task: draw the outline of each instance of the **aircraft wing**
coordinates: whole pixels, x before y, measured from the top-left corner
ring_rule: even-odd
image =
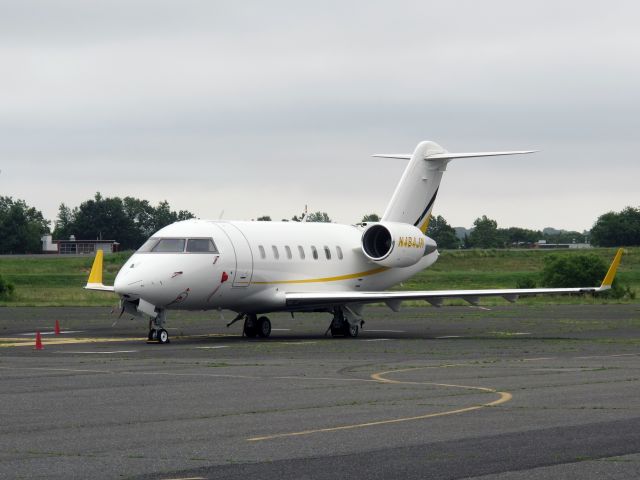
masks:
[[[417,291],[359,291],[313,292],[286,292],[285,295],[287,307],[313,308],[327,306],[333,306],[349,304],[360,304],[384,302],[393,310],[397,310],[403,300],[424,300],[438,307],[444,299],[453,298],[459,298],[477,306],[481,297],[502,297],[509,301],[514,302],[521,296],[548,295],[579,293],[592,293],[604,291],[610,289],[616,274],[623,250],[619,249],[600,287],[554,288],[510,289],[449,290]]]

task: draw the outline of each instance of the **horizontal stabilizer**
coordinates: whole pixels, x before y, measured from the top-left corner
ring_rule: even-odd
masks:
[[[448,152],[444,153],[438,153],[424,156],[424,160],[447,160],[459,158],[485,157],[509,155],[524,154],[536,153],[538,150],[524,150],[520,151],[485,152],[452,153]],[[412,154],[376,154],[372,157],[389,158],[409,160],[412,158]]]

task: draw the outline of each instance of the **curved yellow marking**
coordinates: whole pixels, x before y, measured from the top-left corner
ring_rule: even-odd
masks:
[[[379,267],[371,270],[338,276],[306,279],[271,281],[256,281],[250,283],[257,284],[284,284],[307,283],[329,282],[345,280],[363,277],[373,275],[388,270],[388,267]]]
[[[385,378],[383,376],[390,373],[394,373],[420,369],[431,368],[429,367],[413,367],[411,368],[385,371],[372,374],[371,379],[381,383],[419,385],[430,385],[451,388],[457,388],[466,389],[498,394],[499,398],[491,402],[462,408],[458,409],[415,416],[376,421],[357,424],[346,425],[294,432],[253,437],[246,439],[249,441],[259,441],[280,438],[307,435],[316,433],[355,429],[359,428],[426,419],[445,416],[459,414],[480,409],[499,405],[507,402],[512,399],[512,394],[508,392],[499,392],[492,388],[427,382],[415,382],[394,380]]]
[[[87,284],[101,284],[103,276],[103,250],[99,249],[96,253],[95,257],[88,280]]]
[[[617,272],[617,269],[620,263],[623,250],[622,248],[618,248],[617,252],[601,285],[601,288],[606,287],[611,287]]]

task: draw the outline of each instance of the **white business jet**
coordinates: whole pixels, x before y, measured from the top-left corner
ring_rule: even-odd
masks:
[[[404,159],[409,162],[380,222],[368,222],[354,225],[302,222],[260,222],[189,220],[174,223],[160,230],[129,258],[117,275],[113,287],[102,284],[102,251],[97,251],[86,289],[114,292],[119,295],[122,312],[150,318],[149,340],[165,343],[170,339],[164,327],[168,310],[193,310],[228,309],[238,313],[231,323],[244,320],[243,334],[249,337],[269,337],[272,323],[263,314],[271,312],[327,312],[333,315],[329,328],[332,335],[356,337],[362,324],[362,308],[366,303],[382,302],[396,312],[403,300],[424,300],[437,307],[447,298],[461,298],[476,306],[482,296],[501,296],[511,302],[524,295],[598,292],[610,288],[622,253],[618,251],[606,277],[599,287],[567,288],[413,291],[385,291],[390,287],[408,279],[437,261],[438,254],[436,242],[425,235],[442,176],[449,162],[457,158],[481,157],[534,153],[529,151],[450,153],[434,142],[422,141],[412,154],[384,154],[377,157]]]

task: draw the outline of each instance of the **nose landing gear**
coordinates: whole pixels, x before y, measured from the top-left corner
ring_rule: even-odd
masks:
[[[152,342],[156,342],[162,344],[170,343],[168,332],[164,328],[164,324],[166,320],[166,314],[165,310],[161,310],[155,318],[150,319],[149,328],[148,341]]]

